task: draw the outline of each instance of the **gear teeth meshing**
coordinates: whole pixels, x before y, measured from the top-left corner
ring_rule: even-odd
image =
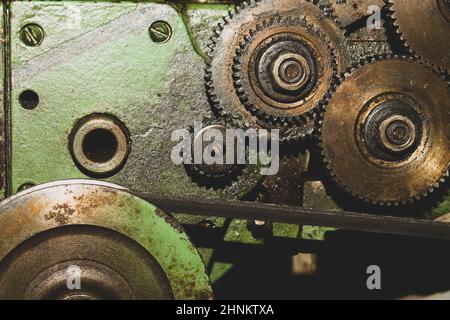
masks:
[[[324,117],[328,106],[333,95],[336,91],[348,78],[352,76],[355,71],[376,62],[390,60],[406,61],[423,65],[429,70],[433,71],[442,80],[446,83],[450,94],[450,82],[444,71],[433,65],[415,57],[392,54],[384,54],[366,58],[355,64],[345,72],[344,71],[331,87],[326,96],[321,112],[318,116],[316,124],[317,130],[315,137],[320,150],[322,160],[325,167],[333,181],[343,190],[355,198],[370,204],[378,206],[395,206],[411,204],[428,196],[445,183],[449,176],[449,168],[443,172],[439,178],[427,189],[411,198],[390,202],[375,201],[356,193],[339,179],[333,170],[332,163],[328,160],[328,156],[326,150],[323,139],[323,131]]]

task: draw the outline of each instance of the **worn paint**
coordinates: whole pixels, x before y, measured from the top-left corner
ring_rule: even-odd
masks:
[[[7,200],[1,205],[0,228],[2,235],[0,242],[0,261],[14,248],[22,242],[41,232],[65,225],[91,225],[107,228],[120,233],[134,240],[147,250],[156,260],[162,268],[168,279],[176,299],[208,299],[213,296],[203,262],[198,252],[182,229],[174,219],[159,211],[152,205],[122,190],[118,186],[106,185],[97,182],[79,180],[53,183],[33,188]]]

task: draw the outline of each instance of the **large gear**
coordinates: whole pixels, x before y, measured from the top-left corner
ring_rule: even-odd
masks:
[[[450,162],[450,125],[450,110],[448,106],[450,95],[448,84],[435,68],[410,58],[391,56],[375,58],[346,74],[331,96],[321,124],[321,146],[324,159],[327,166],[337,183],[353,195],[373,204],[388,205],[405,204],[426,195],[436,187],[448,173]]]
[[[213,109],[223,118],[228,120],[236,127],[244,127],[280,129],[281,140],[287,140],[313,133],[315,113],[336,75],[346,69],[350,64],[350,56],[345,38],[339,26],[331,19],[326,18],[321,8],[308,1],[303,0],[275,2],[263,0],[249,2],[236,7],[236,11],[228,15],[220,25],[211,41],[210,61],[206,71],[206,85],[208,97]]]
[[[450,44],[449,40],[450,28],[450,0],[390,0],[393,20],[398,32],[408,48],[419,57],[450,74]]]

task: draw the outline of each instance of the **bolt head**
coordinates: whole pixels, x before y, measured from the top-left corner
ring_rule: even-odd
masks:
[[[416,129],[414,124],[411,120],[406,117],[399,115],[394,115],[384,120],[380,126],[380,140],[384,148],[396,152],[401,152],[406,150],[411,147],[415,143],[416,139]]]

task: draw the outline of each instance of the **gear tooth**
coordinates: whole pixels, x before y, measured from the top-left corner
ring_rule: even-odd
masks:
[[[323,163],[333,181],[349,194],[373,205],[380,206],[394,205],[395,206],[411,203],[426,197],[433,193],[440,185],[446,181],[449,176],[449,170],[447,169],[427,190],[407,199],[402,199],[398,201],[387,202],[375,201],[354,193],[348,186],[344,185],[340,179],[336,175],[326,152],[323,139],[323,129],[324,121],[323,119],[326,113],[326,110],[318,114],[318,120],[316,121],[317,127],[317,139]],[[356,69],[361,68],[377,61],[392,59],[392,60],[407,61],[411,63],[424,64],[423,60],[418,59],[410,56],[387,54],[382,56],[378,56],[375,58],[371,57],[361,60],[359,67],[354,65],[354,69],[347,72],[344,75],[337,79],[336,84],[330,88],[328,95],[332,96],[338,87],[351,76]],[[425,65],[435,71],[435,74],[440,76],[442,79],[442,72],[439,71],[430,64]],[[445,75],[443,79],[447,79]]]
[[[447,61],[447,65],[443,65],[442,54],[448,54],[449,50],[443,47],[443,49],[441,53],[434,52],[430,53],[429,48],[434,48],[427,43],[426,40],[420,38],[421,34],[426,35],[430,32],[414,32],[414,26],[411,30],[410,26],[418,25],[423,26],[420,22],[421,15],[424,11],[424,9],[418,10],[418,15],[414,16],[419,20],[413,24],[404,22],[406,18],[412,15],[408,12],[404,11],[406,6],[401,6],[395,1],[390,1],[388,6],[390,22],[394,30],[405,47],[413,57],[430,64],[437,68],[441,72],[445,72],[450,73],[450,66]],[[429,25],[436,23],[439,28],[439,18],[434,21],[427,21]],[[425,7],[431,10],[440,10],[431,4]],[[448,43],[447,39],[443,39],[442,43]]]
[[[236,89],[236,90],[239,96],[240,95],[241,95],[245,93],[245,90],[241,87],[237,88]]]
[[[278,15],[274,18],[268,18],[252,27],[237,46],[233,62],[234,64],[231,68],[231,77],[234,82],[235,91],[242,105],[250,112],[251,116],[256,117],[255,123],[262,123],[265,121],[276,126],[285,126],[288,124],[301,128],[306,128],[307,121],[311,120],[315,121],[328,102],[327,92],[323,95],[323,101],[319,101],[316,105],[311,105],[311,110],[300,116],[278,116],[267,114],[249,100],[249,96],[246,93],[244,83],[242,83],[241,78],[244,74],[241,66],[242,62],[243,51],[256,34],[269,24],[274,23],[288,24],[293,22],[304,27],[312,35],[325,42],[328,46],[329,52],[327,69],[328,67],[332,71],[329,79],[331,88],[336,81],[338,70],[338,63],[331,40],[325,34],[321,33],[320,28],[313,27],[314,20],[309,21],[305,13],[300,16],[289,16],[285,17]],[[258,6],[261,0],[249,0],[236,5],[233,11],[228,14],[217,26],[213,32],[213,40],[208,47],[210,49],[207,55],[213,61],[215,57],[219,54],[216,43],[220,42],[220,37],[225,28],[230,25],[231,19],[236,19],[238,15],[243,15],[243,12]],[[216,93],[214,86],[212,73],[215,67],[211,65],[209,68],[211,74],[205,75],[205,81],[210,88],[207,92],[214,102],[211,107],[219,111],[218,115],[222,117],[229,116],[229,118],[236,119],[240,125],[245,120],[245,116],[241,114],[235,113],[227,109],[229,105],[222,106]],[[305,0],[315,5],[323,12],[327,11],[326,7],[320,7],[317,0]],[[329,11],[330,20],[338,21],[332,17],[331,11]],[[313,135],[314,130],[309,130]],[[282,142],[286,137],[281,137]],[[295,132],[295,130],[287,130],[291,132]],[[301,135],[306,135],[303,131]]]

